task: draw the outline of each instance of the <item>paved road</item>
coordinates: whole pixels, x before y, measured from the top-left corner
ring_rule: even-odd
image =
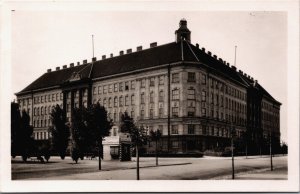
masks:
[[[102,171],[98,170],[98,160],[83,160],[76,164],[69,158],[62,160],[58,158],[52,157],[49,163],[42,164],[36,162],[22,163],[20,158],[12,159],[12,180],[21,179],[57,180],[136,180],[136,164],[135,160],[126,162],[112,161],[102,161]],[[155,166],[155,158],[141,158],[140,161],[140,179],[149,180],[192,180],[199,179],[203,180],[212,179],[231,179],[231,158],[209,157],[202,158],[160,158],[158,167]],[[270,159],[267,157],[254,156],[247,159],[244,157],[236,157],[235,161],[236,179],[287,179],[287,156],[273,157],[274,172],[269,173],[269,176],[265,177],[270,167]]]

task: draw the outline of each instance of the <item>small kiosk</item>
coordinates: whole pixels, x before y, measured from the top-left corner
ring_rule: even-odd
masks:
[[[121,161],[130,161],[131,159],[131,151],[132,153],[131,144],[131,139],[129,134],[125,133],[119,133],[118,136],[109,136],[104,138],[103,143],[103,159],[106,160],[111,160],[118,159]]]

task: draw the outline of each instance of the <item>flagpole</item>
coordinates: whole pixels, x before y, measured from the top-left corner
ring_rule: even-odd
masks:
[[[94,35],[92,35],[92,45],[93,57],[94,59]]]
[[[234,63],[235,68],[236,66],[236,56],[237,46],[235,46],[235,52]]]

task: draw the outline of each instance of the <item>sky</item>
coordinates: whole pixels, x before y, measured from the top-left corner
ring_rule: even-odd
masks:
[[[102,55],[119,55],[119,51],[131,48],[135,51],[138,45],[148,49],[150,43],[156,42],[160,45],[175,41],[175,30],[178,29],[180,19],[185,18],[191,31],[191,43],[197,44],[233,65],[234,61],[234,47],[237,46],[236,67],[254,78],[276,99],[282,103],[281,110],[280,126],[283,141],[287,141],[287,12],[276,12],[216,11],[212,12],[204,11],[191,11],[187,12],[179,11],[98,11],[16,11],[12,12],[11,20],[12,72],[11,79],[12,89],[14,93],[19,92],[44,73],[50,68],[54,69],[58,66],[68,65],[86,59],[91,62],[92,54],[92,33],[94,37],[94,44],[95,56],[100,60]],[[15,98],[14,94],[11,94],[11,99]]]

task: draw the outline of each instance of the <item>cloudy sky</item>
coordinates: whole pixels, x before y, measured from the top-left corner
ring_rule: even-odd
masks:
[[[237,67],[259,81],[272,96],[283,104],[281,108],[281,125],[282,139],[287,141],[286,129],[287,125],[287,89],[287,14],[283,12],[234,12],[224,11],[212,12],[194,11],[190,12],[174,11],[161,12],[157,11],[138,12],[112,11],[22,11],[15,10],[11,15],[12,38],[12,92],[18,92],[24,88],[44,73],[47,69],[65,65],[86,59],[91,62],[92,54],[92,46],[91,35],[94,34],[95,50],[95,55],[99,60],[102,56],[111,54],[118,55],[119,51],[131,48],[135,50],[140,45],[148,49],[151,42],[158,42],[158,46],[175,40],[175,32],[182,17],[188,21],[188,28],[192,31],[191,38],[193,44],[198,44],[232,64],[234,60],[234,46],[237,45]],[[15,98],[13,93],[10,98]]]

